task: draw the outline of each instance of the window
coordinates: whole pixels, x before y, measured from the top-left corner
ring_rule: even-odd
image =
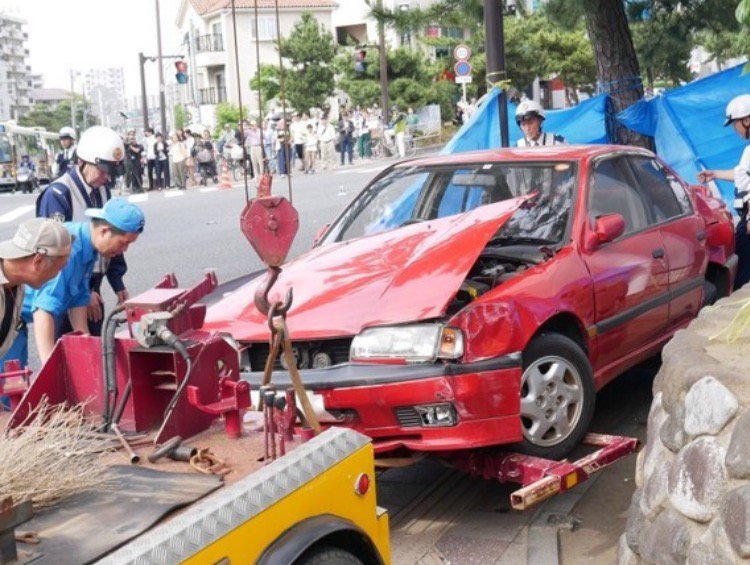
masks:
[[[272,16],[264,16],[258,17],[257,24],[257,33],[256,30],[256,22],[255,18],[251,18],[251,39],[268,40],[274,40],[277,34],[276,29],[276,19]]]
[[[684,214],[690,210],[689,200],[683,188],[677,179],[673,177],[674,187],[667,177],[666,172],[658,161],[644,157],[631,157],[630,162],[644,198],[649,202],[656,224]],[[678,200],[679,194],[684,198],[682,203]]]
[[[612,158],[597,163],[590,181],[589,206],[589,219],[594,220],[600,216],[615,213],[620,214],[625,221],[625,234],[646,228],[649,224],[646,206],[634,186],[634,183],[623,158]]]

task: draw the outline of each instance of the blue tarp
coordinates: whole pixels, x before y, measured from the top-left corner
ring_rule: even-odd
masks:
[[[601,95],[586,100],[574,107],[562,110],[547,111],[544,130],[563,136],[570,143],[608,143],[606,127],[606,111],[607,95]],[[499,107],[497,103],[497,97],[500,91],[495,87],[484,99],[482,104],[467,123],[463,125],[457,133],[443,149],[441,154],[449,154],[467,151],[487,149],[500,147],[499,119]],[[510,145],[514,146],[522,134],[513,118],[516,106],[508,102],[509,130]]]
[[[747,142],[737,135],[732,127],[723,127],[725,107],[729,101],[737,95],[750,93],[750,74],[742,75],[743,64],[667,92],[648,101],[642,100],[619,114],[617,118],[623,125],[640,133],[654,137],[657,153],[688,182],[695,183],[698,171],[705,169],[731,169],[736,165]],[[734,197],[733,184],[729,182],[718,182],[719,188],[725,201],[732,207]]]

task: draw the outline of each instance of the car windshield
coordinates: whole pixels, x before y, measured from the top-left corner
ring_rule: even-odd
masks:
[[[532,196],[497,233],[495,239],[547,243],[560,242],[565,235],[577,177],[576,166],[573,162],[503,163],[421,167],[397,167],[369,186],[345,211],[326,234],[325,242],[342,241],[378,233],[415,223],[464,213],[480,206],[528,195]]]

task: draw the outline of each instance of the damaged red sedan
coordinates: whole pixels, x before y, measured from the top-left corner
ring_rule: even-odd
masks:
[[[732,220],[725,206],[703,187],[690,187],[650,152],[627,146],[559,146],[547,148],[498,150],[412,160],[395,165],[374,179],[324,232],[312,250],[285,265],[274,290],[281,298],[289,287],[294,289],[294,304],[287,317],[297,362],[322,422],[351,427],[372,437],[378,453],[400,449],[436,452],[513,444],[512,449],[547,458],[560,458],[582,439],[593,413],[596,391],[627,369],[653,355],[706,304],[730,292],[736,269]],[[257,385],[268,353],[268,323],[251,302],[257,279],[209,309],[205,329],[226,331],[244,346],[244,378]],[[272,379],[278,386],[289,381],[281,369]]]

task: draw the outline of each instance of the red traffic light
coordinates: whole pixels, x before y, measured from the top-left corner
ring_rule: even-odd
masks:
[[[175,66],[178,73],[185,73],[187,72],[187,68],[188,66],[186,62],[182,60],[179,60],[175,62]]]

